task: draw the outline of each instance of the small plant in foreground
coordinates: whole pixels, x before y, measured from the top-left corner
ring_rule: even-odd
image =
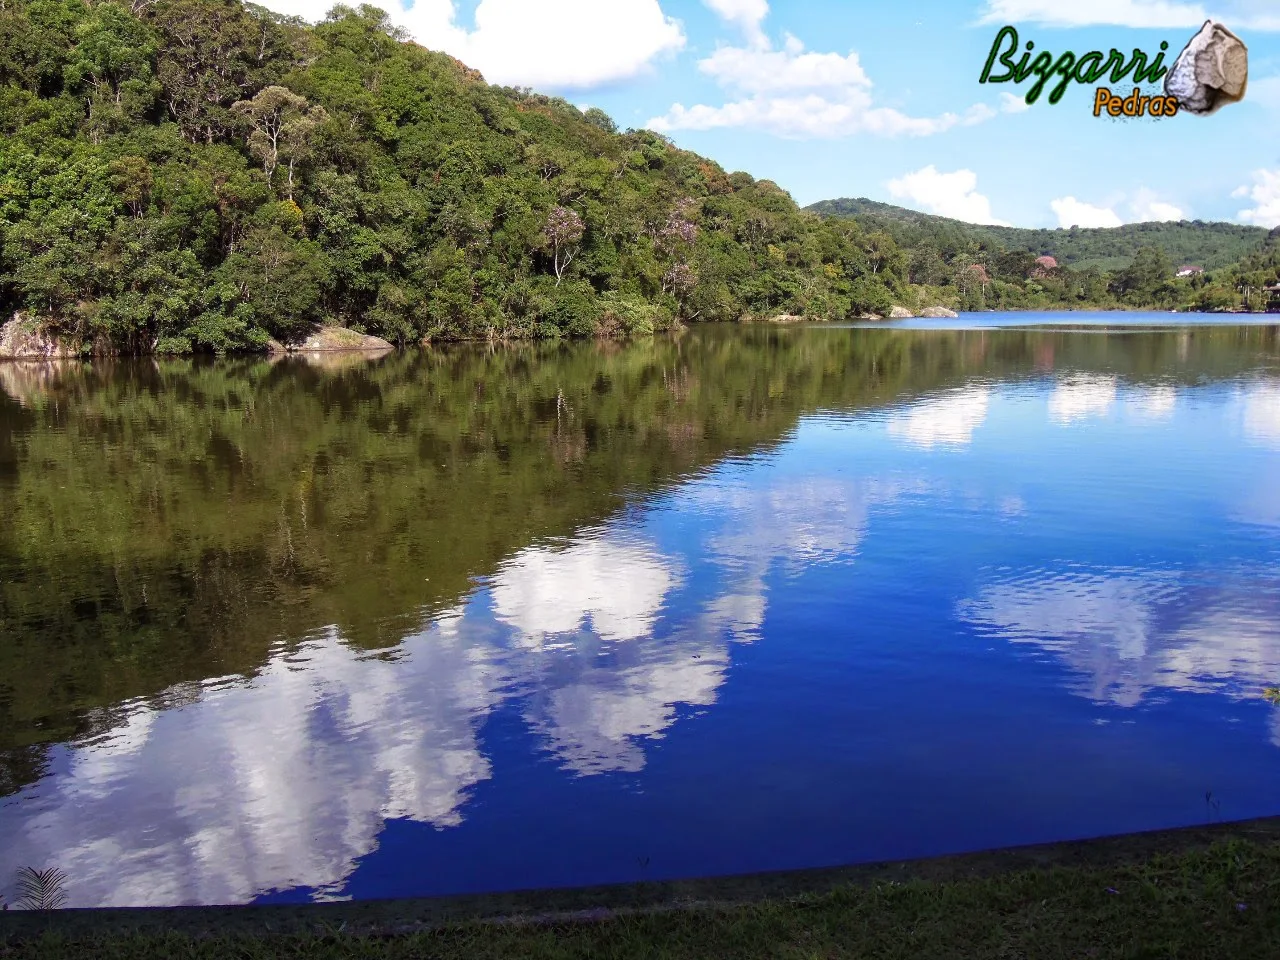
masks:
[[[1220,807],[1220,802],[1213,794],[1211,790],[1205,792],[1205,798],[1207,813],[1207,822],[1212,823],[1215,816],[1219,815]]]
[[[45,911],[59,909],[67,903],[67,897],[65,891],[66,875],[56,868],[42,870],[26,867],[19,871],[17,885],[18,899],[14,902],[17,908],[27,910]]]

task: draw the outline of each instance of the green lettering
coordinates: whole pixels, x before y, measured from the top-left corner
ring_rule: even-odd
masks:
[[[1142,72],[1135,71],[1134,78],[1136,82],[1149,82],[1154,83],[1158,82],[1168,73],[1168,69],[1163,66],[1165,52],[1168,48],[1168,42],[1162,42],[1160,52],[1152,63],[1150,69]]]
[[[1016,82],[1021,83],[1032,73],[1033,67],[1029,67],[1030,53],[1024,53],[1014,73],[1014,78]],[[1034,47],[1034,43],[1028,42],[1027,49],[1029,51]],[[1040,54],[1043,56],[1052,56],[1047,54]]]
[[[1016,29],[1011,26],[1005,26],[999,31],[994,42],[980,78],[980,83],[995,82],[1005,82],[1014,77],[1015,72],[1011,57],[1018,47],[1018,35]],[[998,52],[1000,63],[1008,69],[1004,75],[997,77],[991,77],[991,70],[996,61]],[[1006,38],[1011,38],[1012,42],[1007,51],[999,53],[1001,46]]]
[[[1073,79],[1073,70],[1076,59],[1073,53],[1067,52],[1060,57],[1051,73],[1061,74],[1062,80],[1051,92],[1049,98],[1049,104],[1057,104],[1062,98],[1067,87]]]
[[[1117,83],[1124,79],[1130,72],[1135,70],[1141,61],[1141,65],[1145,70],[1146,62],[1146,56],[1139,50],[1135,48],[1133,52],[1133,56],[1127,64],[1123,64],[1123,55],[1120,55],[1121,64],[1117,64],[1111,75],[1112,82]],[[1136,71],[1134,76],[1135,82],[1139,79]],[[1118,54],[1118,51],[1113,50],[1113,54]]]
[[[1103,73],[1110,71],[1114,72],[1119,71],[1124,64],[1124,56],[1117,50],[1113,48],[1110,53],[1102,70]],[[1122,78],[1124,74],[1121,72],[1118,76]]]
[[[1053,55],[1047,52],[1042,52],[1035,60],[1032,65],[1031,72],[1040,78],[1030,89],[1025,98],[1028,105],[1034,104],[1038,99],[1053,71]]]
[[[1080,58],[1075,67],[1074,79],[1083,84],[1093,84],[1106,72],[1106,68],[1102,65],[1105,56],[1099,51],[1093,51]],[[1086,64],[1092,62],[1094,65],[1087,70],[1082,70]]]

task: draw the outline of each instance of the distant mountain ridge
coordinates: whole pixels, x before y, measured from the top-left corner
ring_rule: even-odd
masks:
[[[1052,255],[1060,265],[1079,269],[1118,270],[1130,262],[1138,246],[1160,247],[1175,264],[1197,265],[1208,270],[1228,266],[1257,251],[1270,234],[1266,228],[1219,222],[1190,221],[1137,223],[1111,228],[1080,228],[1036,229],[975,224],[863,198],[841,198],[814,203],[805,209],[827,217],[857,219],[866,227],[885,231],[904,247],[913,248],[930,238],[944,237],[959,246],[966,240],[1010,250],[1028,250],[1037,255]]]

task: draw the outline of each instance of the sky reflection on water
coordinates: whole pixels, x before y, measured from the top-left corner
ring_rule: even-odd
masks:
[[[879,411],[812,413],[774,450],[727,460],[568,538],[533,543],[508,557],[459,602],[386,651],[359,651],[334,627],[280,647],[254,676],[217,678],[123,706],[105,734],[56,748],[47,774],[0,804],[0,877],[23,864],[59,864],[77,907],[426,894],[792,867],[914,855],[1198,822],[1211,789],[1228,817],[1276,813],[1280,712],[1260,702],[1261,689],[1280,680],[1280,380],[1135,385],[1090,371],[1019,381],[976,380]]]

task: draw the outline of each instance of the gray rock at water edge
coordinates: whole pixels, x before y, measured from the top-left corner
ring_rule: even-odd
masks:
[[[364,334],[345,328],[333,326],[319,326],[311,329],[305,337],[299,341],[283,345],[273,340],[269,345],[269,352],[278,353],[281,349],[289,353],[364,352],[386,352],[394,349],[392,344],[380,338]]]
[[[1241,101],[1247,88],[1248,70],[1247,46],[1239,38],[1222,24],[1209,20],[1181,52],[1165,79],[1165,93],[1176,98],[1180,109],[1202,116],[1210,115],[1226,104]]]
[[[905,308],[894,304],[888,315],[890,319],[904,319],[913,318],[914,314]]]
[[[926,308],[920,312],[919,316],[925,318],[954,318],[958,317],[957,312],[939,305]]]
[[[36,319],[19,312],[0,326],[0,359],[44,360],[75,357],[79,353],[73,348],[45,330]]]

